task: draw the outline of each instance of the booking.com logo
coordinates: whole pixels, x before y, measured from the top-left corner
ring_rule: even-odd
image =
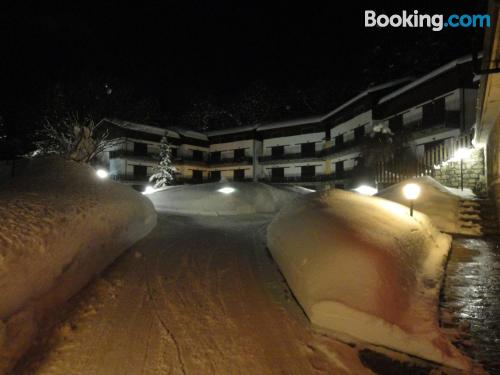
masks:
[[[447,27],[455,28],[462,27],[466,28],[473,27],[490,27],[490,15],[486,14],[473,14],[475,15],[465,14],[460,15],[456,14],[449,15],[446,19],[443,14],[420,14],[417,9],[412,12],[402,11],[401,14],[394,14],[390,15],[382,14],[377,15],[376,11],[372,10],[365,10],[365,27],[379,27],[383,28],[388,27],[401,28],[430,28],[434,31],[440,31]]]

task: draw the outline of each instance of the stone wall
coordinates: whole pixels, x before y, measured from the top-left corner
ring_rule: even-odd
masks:
[[[485,166],[484,153],[483,149],[473,149],[470,158],[463,161],[463,182],[464,188],[470,188],[477,194],[482,195],[486,192],[485,179]],[[434,178],[442,184],[449,187],[460,188],[461,182],[460,161],[455,162],[449,162],[434,171]]]

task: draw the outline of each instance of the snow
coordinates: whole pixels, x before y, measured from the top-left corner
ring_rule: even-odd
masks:
[[[94,168],[54,157],[34,159],[21,169],[17,170],[18,176],[3,185],[0,191],[0,282],[2,289],[0,304],[0,331],[3,335],[0,339],[0,372],[10,366],[11,362],[29,346],[45,318],[71,296],[77,292],[127,248],[149,233],[156,224],[156,213],[153,206],[145,197],[126,186],[106,179],[99,179]]]
[[[239,215],[261,213],[275,213],[286,203],[300,194],[296,191],[276,188],[265,184],[253,182],[222,182],[193,185],[184,185],[172,187],[147,195],[158,211],[165,211],[183,214],[208,215]],[[234,191],[227,193],[225,188],[233,188]]]
[[[465,199],[471,199],[475,198],[474,194],[468,189],[461,190],[452,188],[445,187],[430,176],[409,179],[378,192],[377,196],[397,202],[408,206],[409,202],[405,198],[402,193],[403,186],[409,183],[417,183],[421,188],[421,192],[419,197],[414,204],[414,209],[423,213],[430,217],[436,227],[443,232],[450,233],[473,235],[480,234],[480,226],[467,220],[478,218],[474,215],[468,215],[466,211],[470,210],[461,203]]]
[[[269,249],[280,268],[294,294],[313,324],[347,341],[366,342],[460,369],[468,368],[469,362],[451,344],[438,326],[438,298],[446,258],[450,247],[451,237],[438,231],[426,216],[416,211],[411,218],[406,207],[377,197],[368,197],[335,189],[326,192],[310,194],[291,203],[280,211],[268,228],[267,240]]]
[[[90,374],[332,374],[374,374],[359,361],[358,349],[312,331],[300,308],[292,297],[282,277],[266,250],[265,231],[271,215],[256,215],[205,217],[159,213],[158,225],[145,239],[137,244],[80,294],[70,301],[71,311],[51,333],[47,344],[41,343],[41,349],[16,368],[16,374],[45,375]]]

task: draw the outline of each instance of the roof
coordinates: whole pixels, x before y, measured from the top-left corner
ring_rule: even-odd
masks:
[[[169,129],[166,129],[150,125],[143,124],[126,121],[115,119],[111,119],[105,118],[100,121],[106,121],[122,128],[153,134],[160,135],[162,136],[166,134],[168,137],[180,139],[180,135],[176,132]]]
[[[468,55],[452,61],[444,65],[439,68],[434,70],[429,73],[410,83],[394,91],[383,97],[379,101],[379,103],[383,103],[392,99],[399,95],[412,89],[435,77],[440,75],[464,63],[472,61],[472,55]]]
[[[246,126],[233,128],[223,129],[208,131],[205,134],[209,137],[217,136],[221,135],[234,134],[250,131],[252,131],[258,128],[260,124],[256,124],[254,125]]]
[[[301,125],[319,123],[321,120],[321,116],[312,116],[310,117],[306,117],[277,122],[270,123],[258,126],[256,130],[259,131],[288,127],[296,126]]]
[[[361,93],[333,110],[329,112],[320,119],[323,120],[337,113],[346,108],[357,101],[370,94],[384,89],[392,87],[412,79],[409,77],[399,79],[395,80],[382,84],[370,87]]]
[[[189,138],[196,139],[204,141],[208,141],[208,137],[205,134],[191,130],[188,129],[175,127],[174,130],[175,131],[184,137]]]

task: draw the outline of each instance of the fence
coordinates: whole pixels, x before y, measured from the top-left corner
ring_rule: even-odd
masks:
[[[376,183],[380,186],[388,186],[409,178],[421,176],[430,176],[434,177],[436,168],[440,164],[453,158],[457,150],[461,148],[470,148],[472,139],[471,135],[464,135],[458,137],[450,138],[435,146],[429,148],[412,160],[406,160],[401,157],[386,161],[378,162],[376,166]]]

